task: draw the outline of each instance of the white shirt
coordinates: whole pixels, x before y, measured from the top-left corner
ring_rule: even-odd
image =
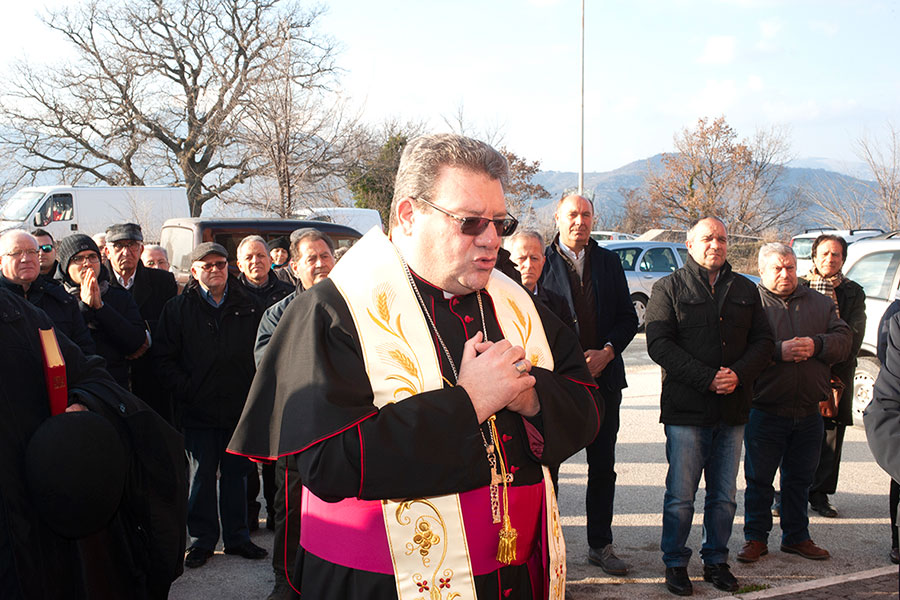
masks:
[[[565,256],[566,256],[571,260],[580,280],[583,279],[583,271],[586,254],[586,247],[582,248],[582,250],[577,253],[570,249],[560,241],[559,246]]]
[[[130,289],[132,287],[136,273],[136,270],[128,280],[125,280],[119,273],[114,270],[116,269],[111,269],[120,285],[126,289]]]

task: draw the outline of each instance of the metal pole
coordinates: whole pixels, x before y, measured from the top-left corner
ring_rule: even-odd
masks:
[[[581,5],[582,10],[581,19],[581,106],[580,141],[580,161],[578,181],[578,194],[583,196],[584,178],[584,117],[585,113],[584,102],[584,98],[585,94],[584,89],[585,85],[584,68],[585,61],[584,56],[585,41],[584,37],[585,25],[585,0],[582,0]]]

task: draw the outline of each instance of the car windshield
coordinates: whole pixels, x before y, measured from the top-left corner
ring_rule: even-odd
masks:
[[[798,260],[799,259],[810,259],[812,246],[815,238],[795,238],[791,246]]]
[[[21,190],[7,200],[0,213],[0,219],[11,221],[22,221],[26,219],[32,211],[40,199],[44,197],[44,192]]]

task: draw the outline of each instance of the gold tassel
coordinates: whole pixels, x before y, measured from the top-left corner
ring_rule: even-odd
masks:
[[[503,525],[499,533],[499,542],[497,554],[497,561],[507,565],[512,563],[516,556],[517,531],[511,525],[509,515],[505,513]]]
[[[509,515],[508,498],[508,486],[507,475],[504,458],[498,450],[497,455],[502,474],[503,492],[503,524],[499,534],[499,541],[497,555],[497,561],[507,565],[512,563],[516,556],[517,531],[512,527]],[[492,415],[489,420],[492,441],[496,447],[497,441],[499,437],[496,427],[496,415]]]

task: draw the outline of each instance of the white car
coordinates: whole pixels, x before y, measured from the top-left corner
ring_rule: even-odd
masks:
[[[853,424],[862,425],[862,413],[872,398],[873,386],[881,367],[877,359],[877,343],[878,327],[885,310],[893,300],[900,284],[900,239],[869,239],[857,242],[849,246],[847,260],[843,268],[844,275],[864,288],[866,295],[866,329],[858,358],[858,363],[853,382]]]
[[[639,331],[644,329],[646,307],[650,297],[653,285],[656,281],[680,268],[686,261],[687,249],[684,243],[641,241],[614,241],[601,243],[601,246],[617,254],[622,264],[628,282],[630,295],[639,321]]]

